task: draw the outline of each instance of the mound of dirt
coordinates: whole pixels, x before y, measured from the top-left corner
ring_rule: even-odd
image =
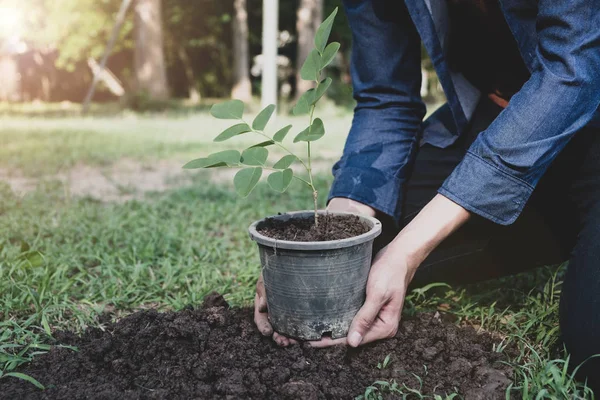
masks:
[[[80,337],[68,332],[56,332],[55,337],[59,342],[80,348],[78,352],[56,346],[47,354],[39,356],[21,372],[31,375],[47,387],[42,392],[30,384],[14,378],[0,379],[0,399],[304,399],[352,399],[364,393],[366,388],[377,380],[394,380],[411,388],[419,388],[420,384],[415,375],[422,379],[422,394],[442,394],[457,391],[467,399],[502,399],[509,382],[506,368],[499,363],[502,356],[492,350],[494,340],[489,335],[476,333],[472,328],[460,328],[432,314],[422,314],[402,322],[400,331],[394,339],[357,349],[341,347],[318,350],[302,344],[285,349],[277,347],[270,339],[262,337],[253,326],[251,309],[230,309],[220,296],[210,296],[201,309],[162,313],[151,311],[137,312],[115,323],[108,323],[104,330],[90,328]],[[388,355],[390,361],[386,368],[376,368]]]

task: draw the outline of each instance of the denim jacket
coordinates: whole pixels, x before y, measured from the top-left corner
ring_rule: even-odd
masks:
[[[461,74],[449,68],[446,58],[448,19],[445,0],[343,0],[353,36],[353,48],[351,66],[356,106],[352,125],[341,160],[333,166],[334,180],[329,197],[345,197],[360,201],[400,221],[403,190],[417,145],[427,143],[439,147],[450,146],[465,129],[481,95]],[[502,225],[512,224],[518,217],[544,172],[577,131],[600,118],[600,0],[500,0],[501,7],[531,76],[493,123],[475,140],[462,161],[439,189],[440,193],[470,211]],[[449,104],[424,122],[425,108],[420,96],[421,41],[430,56]],[[453,118],[442,118],[441,114],[450,112]],[[449,119],[455,126],[447,126]]]

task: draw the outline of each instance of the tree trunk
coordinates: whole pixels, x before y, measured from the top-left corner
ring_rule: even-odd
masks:
[[[234,17],[232,25],[233,33],[233,86],[231,96],[232,98],[244,101],[250,101],[252,95],[250,78],[249,77],[249,57],[248,34],[247,11],[246,0],[234,0]]]
[[[167,99],[169,95],[166,75],[166,71],[163,47],[163,39],[161,9],[161,0],[136,0],[135,9],[135,18],[134,37],[135,41],[134,56],[134,60],[136,84],[136,88],[138,92],[146,92],[152,99],[162,100]]]
[[[278,0],[263,0],[263,26],[262,49],[263,60],[262,77],[262,97],[261,101],[263,108],[272,103],[277,105],[277,96],[278,76],[277,65],[278,43],[278,17],[279,13],[278,8],[279,4]]]
[[[201,99],[201,95],[199,91],[196,86],[196,80],[191,61],[184,46],[182,44],[178,44],[178,55],[183,65],[187,80],[189,89],[188,88],[189,100],[193,103],[199,103]]]
[[[316,32],[323,19],[323,0],[300,0],[300,4],[297,13],[297,32],[298,36],[296,74],[296,98],[298,98],[307,90],[314,86],[312,82],[302,80],[300,76],[300,70],[308,55],[314,47],[314,40]]]

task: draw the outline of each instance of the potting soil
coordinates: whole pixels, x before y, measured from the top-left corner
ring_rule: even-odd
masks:
[[[361,235],[371,230],[359,217],[352,215],[335,215],[325,214],[318,217],[318,227],[314,223],[314,217],[299,219],[290,219],[286,221],[278,220],[272,218],[266,219],[257,230],[264,235],[279,240],[284,240],[304,242],[315,241],[325,241],[345,239]]]

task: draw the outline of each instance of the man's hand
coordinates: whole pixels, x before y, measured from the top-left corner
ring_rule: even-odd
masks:
[[[351,199],[345,198],[336,197],[331,199],[328,205],[327,210],[331,211],[346,212],[351,212],[355,213],[369,216],[374,217],[376,213],[374,209],[369,206],[359,202]]]
[[[266,294],[262,274],[261,274],[258,280],[256,287],[254,321],[257,327],[263,336],[272,336],[273,340],[281,347],[286,347],[292,344],[297,344],[296,340],[281,335],[274,331],[268,319]]]
[[[397,332],[407,288],[419,266],[431,252],[445,239],[468,220],[470,213],[460,206],[441,195],[437,195],[397,236],[392,242],[377,255],[372,267],[367,285],[366,301],[355,317],[349,330],[347,342],[350,346],[354,347],[381,339],[393,337]]]
[[[418,266],[407,256],[403,254],[394,247],[388,246],[381,250],[374,260],[367,283],[365,303],[354,318],[350,328],[347,342],[350,346],[354,347],[381,339],[394,337],[397,332],[400,320],[407,288]]]

